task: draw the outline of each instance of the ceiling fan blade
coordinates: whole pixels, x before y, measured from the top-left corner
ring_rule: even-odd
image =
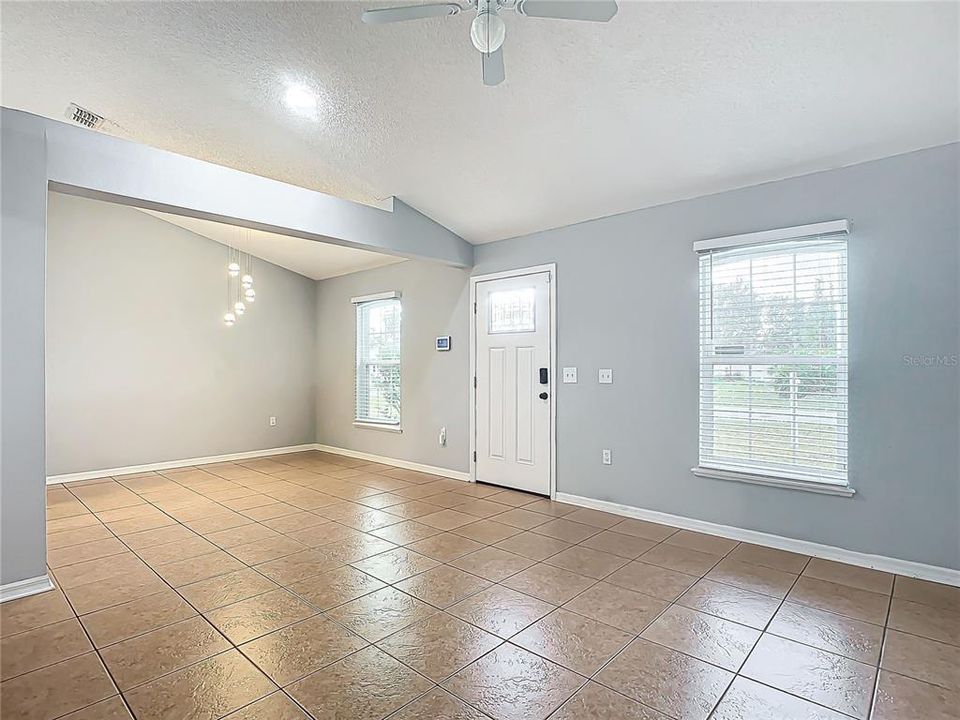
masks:
[[[362,22],[369,24],[379,24],[454,15],[459,13],[462,9],[459,4],[450,2],[368,10],[362,14]]]
[[[503,58],[503,51],[501,47],[493,53],[483,53],[482,56],[483,81],[485,85],[492,86],[500,84],[505,78],[505,72]]]
[[[608,22],[618,13],[618,6],[616,0],[519,0],[516,7],[517,12],[525,16],[532,17],[601,22]]]

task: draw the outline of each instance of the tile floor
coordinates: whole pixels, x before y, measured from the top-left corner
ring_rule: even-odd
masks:
[[[48,494],[48,559],[58,590],[0,605],[0,706],[4,718],[93,720],[219,718],[243,720],[343,719],[574,720],[810,720],[814,719],[937,720],[960,717],[960,590],[552,502],[534,496],[313,452],[50,487]]]

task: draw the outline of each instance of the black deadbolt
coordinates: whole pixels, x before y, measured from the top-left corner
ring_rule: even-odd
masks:
[[[548,384],[548,368],[539,368],[539,380],[540,384]]]
[[[548,397],[548,393],[546,392],[542,392],[539,394],[539,398],[543,400],[546,400]]]

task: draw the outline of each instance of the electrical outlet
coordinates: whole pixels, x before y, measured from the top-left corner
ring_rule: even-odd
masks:
[[[577,367],[564,367],[562,370],[562,382],[566,384],[572,384],[577,383]]]
[[[439,445],[442,447],[446,447],[447,436],[447,432],[445,427],[441,427],[439,431],[438,438]]]
[[[609,449],[602,449],[602,463],[605,465],[612,465],[612,451]]]
[[[270,416],[269,419],[269,425],[274,428],[277,424],[277,417],[275,416]]]
[[[612,369],[606,368],[608,369],[600,369],[598,375],[598,382],[601,384],[613,384]]]

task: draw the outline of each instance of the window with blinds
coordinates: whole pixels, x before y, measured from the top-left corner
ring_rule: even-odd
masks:
[[[847,292],[847,250],[845,232],[743,246],[717,247],[700,252],[699,266],[700,308],[700,467],[779,479],[847,486],[848,369]]]
[[[392,293],[386,293],[387,297],[376,296],[372,299],[356,298],[356,371],[355,420],[359,423],[399,426],[401,417],[401,300]]]

